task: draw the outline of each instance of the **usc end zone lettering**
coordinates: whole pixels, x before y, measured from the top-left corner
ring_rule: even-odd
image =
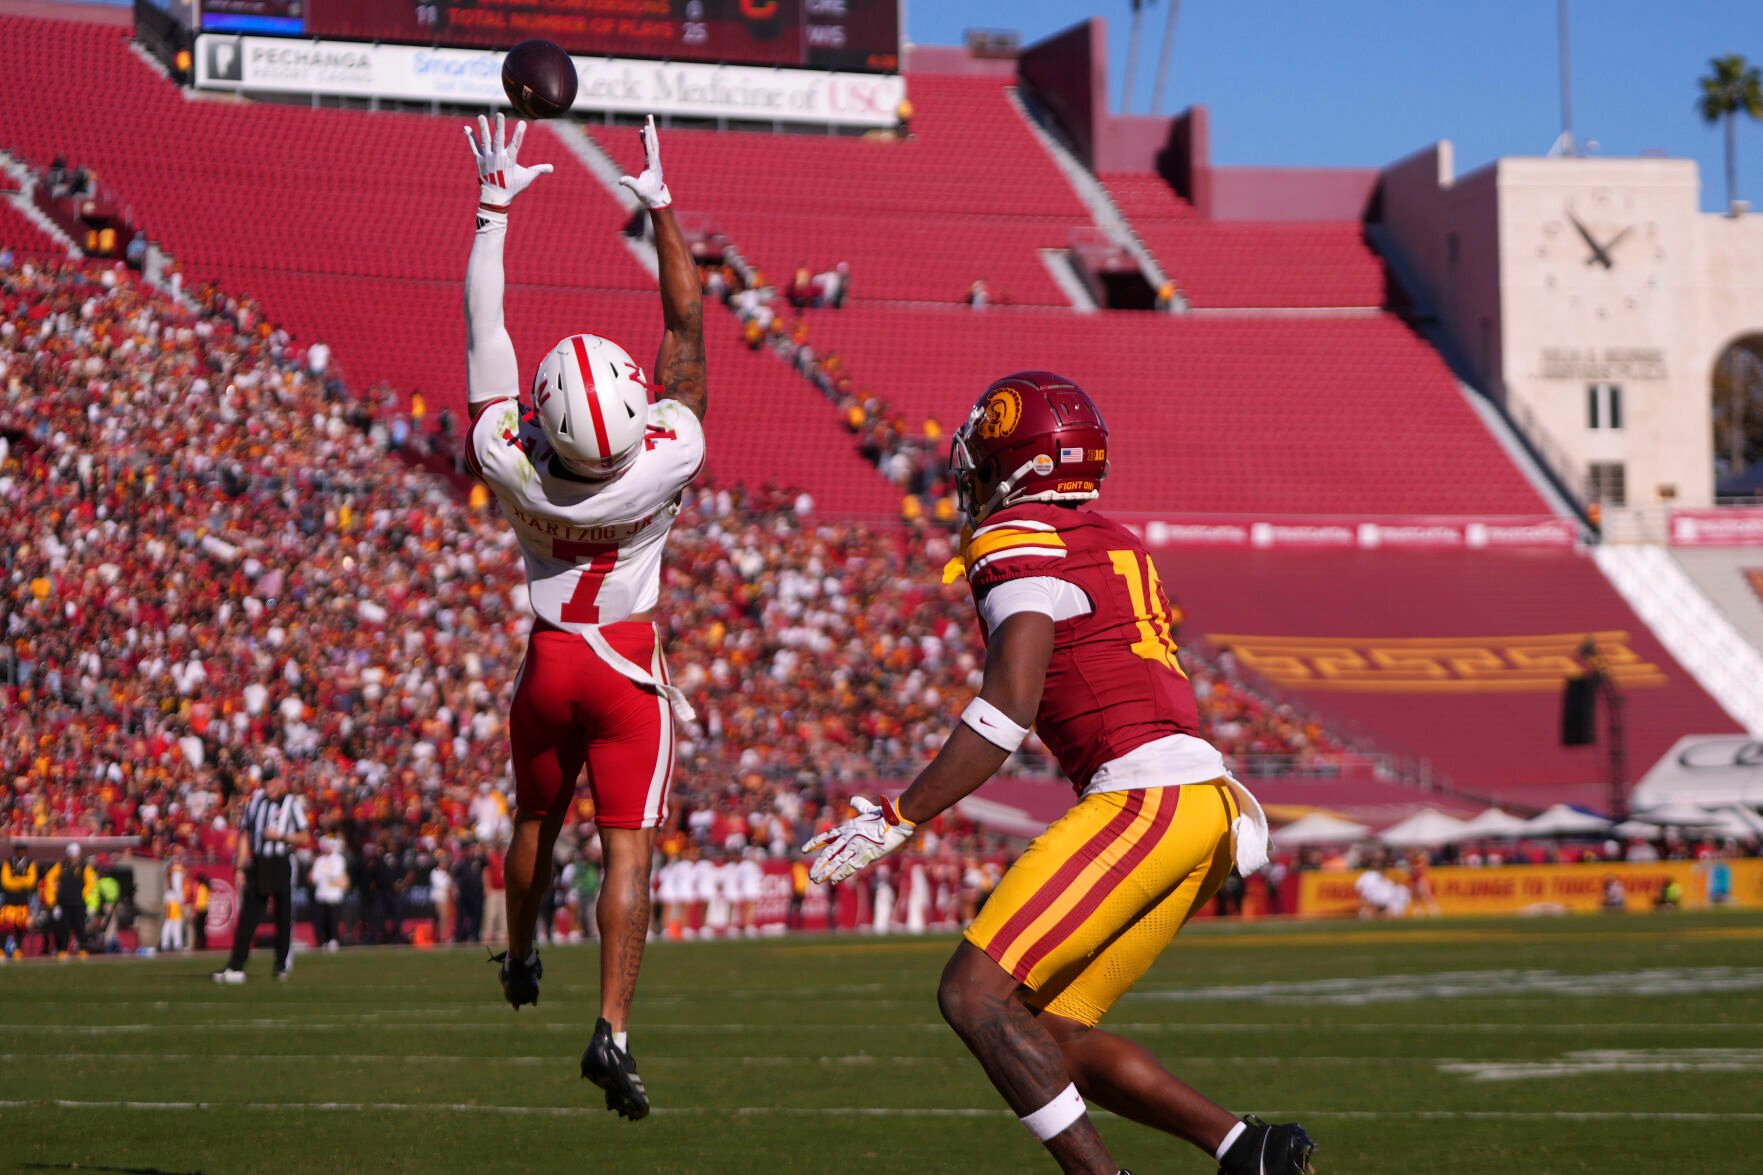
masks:
[[[1552,692],[1560,689],[1565,678],[1582,672],[1576,653],[1588,635],[1595,641],[1606,673],[1623,687],[1658,687],[1668,683],[1665,672],[1629,647],[1629,634],[1623,631],[1480,637],[1386,639],[1368,638],[1305,638],[1209,634],[1207,639],[1219,648],[1229,648],[1241,662],[1278,684],[1308,690],[1403,693]]]

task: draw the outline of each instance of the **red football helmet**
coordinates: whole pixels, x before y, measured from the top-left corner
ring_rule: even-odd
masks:
[[[1025,501],[1083,501],[1095,499],[1108,468],[1106,423],[1091,397],[1072,381],[1047,371],[1025,371],[1002,377],[987,388],[951,441],[951,468],[965,513],[975,525],[1001,507]],[[986,484],[993,487],[982,501],[980,491]]]

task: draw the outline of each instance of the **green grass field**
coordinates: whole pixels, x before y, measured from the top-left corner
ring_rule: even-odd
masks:
[[[646,966],[632,1042],[658,1110],[636,1125],[611,1116],[575,1068],[593,1018],[596,955],[591,947],[548,950],[543,1004],[516,1014],[501,1003],[492,968],[471,951],[301,955],[291,984],[270,984],[261,953],[244,988],[210,984],[211,960],[169,959],[14,965],[0,970],[0,1166],[7,1170],[171,1172],[847,1172],[1033,1172],[1053,1169],[938,1018],[933,989],[951,939],[809,940],[655,945]],[[1557,920],[1193,927],[1111,1017],[1110,1027],[1142,1038],[1181,1075],[1234,1109],[1303,1120],[1320,1143],[1322,1173],[1751,1172],[1763,1126],[1763,915],[1727,914]],[[1104,1114],[1097,1120],[1119,1160],[1140,1173],[1213,1171],[1210,1161],[1170,1139]]]

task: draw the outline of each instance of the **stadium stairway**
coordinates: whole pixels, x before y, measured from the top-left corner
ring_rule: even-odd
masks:
[[[1595,549],[1596,562],[1612,584],[1654,631],[1660,640],[1739,724],[1754,735],[1763,736],[1763,654],[1707,595],[1664,547],[1653,545],[1604,545]]]
[[[1670,553],[1677,563],[1734,627],[1753,647],[1763,650],[1763,553],[1743,548],[1714,548],[1700,549],[1674,548]]]
[[[33,204],[33,191],[37,181],[30,167],[16,158],[0,144],[0,246],[21,254],[65,257],[82,255],[76,243],[50,218]]]

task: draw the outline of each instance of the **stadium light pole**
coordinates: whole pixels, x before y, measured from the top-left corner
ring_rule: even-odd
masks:
[[[1165,27],[1159,57],[1150,110],[1151,115],[1161,115],[1165,88],[1180,4],[1180,0],[1168,0]]]
[[[1561,116],[1562,130],[1557,142],[1557,153],[1567,156],[1577,156],[1578,150],[1573,128],[1571,83],[1569,16],[1569,0],[1557,0]]]
[[[1602,690],[1606,703],[1609,788],[1608,800],[1612,818],[1620,822],[1628,816],[1627,793],[1627,752],[1625,718],[1625,699],[1612,676],[1603,675]]]
[[[1145,0],[1130,0],[1131,12],[1129,31],[1129,40],[1121,104],[1122,115],[1130,113],[1133,90],[1136,81],[1137,63],[1142,23],[1142,7]]]

